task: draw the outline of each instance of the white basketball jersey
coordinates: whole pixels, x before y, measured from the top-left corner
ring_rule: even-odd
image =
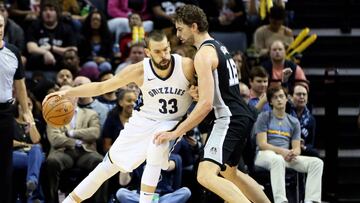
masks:
[[[156,74],[153,66],[149,58],[145,58],[143,62],[144,74],[143,85],[140,87],[141,93],[139,100],[135,108],[141,116],[154,120],[180,120],[186,113],[192,102],[192,99],[188,92],[190,83],[184,75],[182,65],[182,56],[173,53],[171,56],[172,63],[170,75],[166,78],[161,78]]]

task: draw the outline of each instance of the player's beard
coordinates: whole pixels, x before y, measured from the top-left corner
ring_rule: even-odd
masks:
[[[162,60],[158,63],[152,58],[152,62],[158,69],[162,70],[166,70],[170,67],[171,61],[171,60],[164,59]]]
[[[189,38],[183,41],[183,44],[192,46],[193,44],[194,46],[195,41],[194,40],[194,36],[190,36]]]

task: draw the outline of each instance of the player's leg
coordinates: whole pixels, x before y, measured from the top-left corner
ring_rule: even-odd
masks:
[[[109,151],[102,162],[79,184],[64,202],[79,202],[92,196],[101,185],[105,181],[116,173],[120,171],[126,172],[130,172],[144,161],[146,156],[146,146],[150,139],[146,140],[147,126],[148,126],[145,121],[140,120],[140,122],[136,116],[133,116],[125,126],[125,127],[120,133],[120,134],[111,147]],[[139,122],[145,126],[143,128],[139,128]]]
[[[220,119],[217,119],[210,134],[204,149],[203,160],[200,162],[197,176],[198,182],[206,188],[215,193],[228,202],[249,202],[249,201],[236,185],[230,181],[218,176],[221,169],[225,170],[225,164],[235,146],[233,142],[229,141],[229,129],[234,134],[236,130],[232,129],[231,126],[235,124],[233,123],[228,116]]]
[[[103,161],[75,188],[63,202],[64,203],[69,203],[80,202],[91,197],[106,180],[111,177],[116,173],[120,171],[122,169],[117,166],[111,162],[108,156],[106,156]]]
[[[144,170],[141,181],[140,199],[140,203],[151,203],[155,192],[160,175],[161,171],[161,165],[154,165],[147,163]]]
[[[245,203],[250,202],[240,190],[239,188],[230,181],[224,178],[218,176],[218,175],[220,171],[220,166],[210,161],[203,161],[199,163],[197,179],[200,184],[209,190],[213,192],[222,198],[227,202],[232,203],[240,202]]]
[[[244,194],[248,199],[255,203],[270,203],[270,201],[267,197],[263,191],[263,187],[258,184],[255,180],[246,174],[237,169],[237,165],[238,165],[246,144],[252,129],[253,123],[252,119],[245,117],[238,117],[236,118],[232,118],[232,121],[229,126],[230,129],[225,138],[224,145],[228,150],[223,150],[229,152],[224,154],[225,170],[220,172],[222,176],[236,185]],[[234,131],[236,133],[231,133]]]
[[[169,142],[159,145],[154,144],[151,139],[148,145],[147,155],[146,159],[147,163],[144,170],[141,181],[140,203],[151,203],[152,199],[158,183],[160,177],[161,169],[165,170],[168,168],[169,150]],[[157,132],[162,131],[166,131],[170,130],[174,128],[178,122],[176,121],[166,121],[158,125],[154,131],[153,136]]]
[[[220,174],[226,179],[230,181],[236,185],[244,194],[248,199],[255,203],[270,203],[270,201],[267,197],[263,191],[263,187],[260,185],[252,178],[248,175],[238,170],[236,166],[232,166],[226,165],[226,169],[225,171],[221,171]]]

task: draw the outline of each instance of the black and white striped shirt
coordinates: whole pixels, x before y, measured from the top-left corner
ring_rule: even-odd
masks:
[[[20,54],[17,48],[13,45],[6,43],[3,40],[3,47],[0,47],[0,103],[4,103],[12,99],[12,92],[13,84],[14,80],[19,80],[23,78],[24,78],[24,71],[21,60]]]

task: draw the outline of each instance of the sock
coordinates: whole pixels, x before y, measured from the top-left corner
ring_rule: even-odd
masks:
[[[151,203],[154,195],[154,193],[151,193],[143,192],[141,190],[140,195],[140,199],[139,203]]]
[[[76,203],[76,202],[71,196],[71,194],[69,194],[63,201],[62,203]]]
[[[145,167],[142,177],[141,182],[141,184],[147,186],[156,188],[157,184],[159,180],[161,170],[161,166],[160,166],[148,164]],[[155,190],[154,188],[154,191],[148,191],[148,192],[141,190],[140,193],[140,203],[151,203],[154,195]]]

